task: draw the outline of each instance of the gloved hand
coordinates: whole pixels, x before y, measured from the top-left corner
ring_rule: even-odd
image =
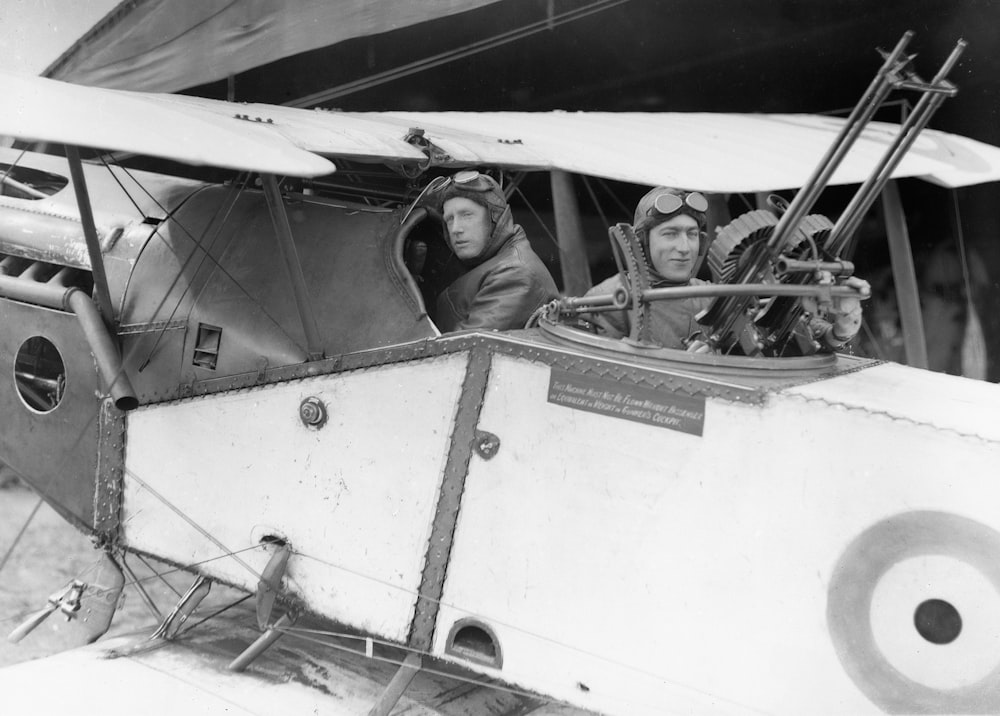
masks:
[[[696,337],[692,337],[686,344],[686,351],[691,353],[700,354],[714,354],[716,352],[708,342]]]
[[[845,343],[857,335],[861,327],[862,317],[861,298],[850,296],[848,297],[834,298],[826,319],[832,324],[831,332],[833,340]],[[851,276],[844,281],[842,285],[854,288],[866,299],[871,293],[870,285],[866,281],[857,277]]]

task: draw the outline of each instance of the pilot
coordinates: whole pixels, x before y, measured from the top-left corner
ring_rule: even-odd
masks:
[[[704,285],[709,283],[695,277],[708,250],[707,216],[708,202],[704,194],[661,186],[653,189],[641,198],[635,210],[633,228],[648,258],[651,288]],[[713,299],[707,296],[651,302],[649,310],[651,341],[666,347],[705,353],[709,347],[697,337],[701,328],[696,319],[699,313],[708,308]],[[833,322],[814,316],[810,322],[810,332],[827,350],[840,349],[856,335],[861,325],[861,306],[857,297],[834,299],[834,305],[829,315]],[[621,338],[630,334],[629,315],[624,310],[595,314],[589,318],[604,335]],[[586,295],[611,295],[622,285],[620,275],[616,274],[592,288]],[[866,282],[852,277],[847,284],[858,287]]]
[[[442,332],[470,329],[504,329],[522,328],[538,307],[558,297],[557,288],[549,272],[531,247],[521,226],[514,223],[511,210],[500,187],[493,178],[474,170],[459,172],[432,189],[445,224],[449,245],[456,256],[468,270],[441,292],[436,301],[436,323]]]

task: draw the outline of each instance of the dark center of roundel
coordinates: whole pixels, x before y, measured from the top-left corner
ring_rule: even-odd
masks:
[[[962,621],[961,616],[956,608],[948,602],[940,599],[929,599],[920,604],[917,608],[914,615],[914,624],[919,634],[928,641],[935,644],[948,644],[955,640],[960,634],[962,627]]]

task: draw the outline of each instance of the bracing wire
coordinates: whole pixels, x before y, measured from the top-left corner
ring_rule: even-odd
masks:
[[[972,284],[964,235],[961,218],[957,192],[953,190],[951,192],[956,234],[963,277],[964,289],[968,310],[974,310],[972,291]]]
[[[473,43],[357,80],[353,81],[285,103],[287,106],[302,107],[314,106],[330,100],[364,90],[483,52],[555,27],[628,2],[628,0],[598,0],[589,5],[578,7],[558,15],[540,20],[521,27]]]
[[[139,554],[136,554],[136,556],[150,572],[154,573],[179,599],[183,594],[168,581],[164,579],[162,574],[157,574],[155,569]]]
[[[2,185],[7,179],[10,174],[17,166],[25,154],[28,148],[23,148],[19,154],[12,164],[5,170],[2,177],[0,177],[0,185]]]
[[[36,503],[9,547],[0,561],[0,572],[2,572],[12,554],[39,510],[43,502],[43,498],[39,497]]]
[[[559,648],[579,653],[656,680],[662,683],[716,699],[721,698],[691,686],[676,682],[662,675],[561,641],[474,611],[422,594],[417,590],[413,590],[347,567],[300,552],[296,554],[385,586],[399,590],[413,596],[425,598],[436,603],[524,634],[533,638],[550,643]],[[232,557],[259,578],[256,572],[237,556],[237,552],[230,550],[130,471],[130,475],[161,502],[176,513],[204,536],[223,550],[223,554],[172,571],[188,571],[193,567],[221,559]],[[439,675],[452,677],[480,687],[493,688],[537,699],[538,694],[480,680],[461,677],[453,674],[443,672]],[[185,628],[184,633],[248,599],[249,595]],[[303,634],[310,631],[288,627],[281,630],[302,639],[311,640]],[[431,653],[412,649],[387,641],[378,641],[388,646],[406,649],[425,656],[435,656]],[[171,570],[140,580],[134,580],[124,586],[134,586],[140,582],[164,577]],[[312,639],[326,646],[356,653],[354,650],[332,644],[325,640]],[[342,635],[321,630],[311,632],[331,636],[350,636],[354,638],[367,638],[354,635]],[[260,548],[259,544],[238,551],[243,552]],[[98,590],[86,597],[93,598],[99,597]],[[433,669],[421,668],[428,673],[435,674]],[[391,660],[385,660],[391,663],[401,663]]]
[[[144,583],[159,579],[169,575],[183,572],[188,573],[194,568],[232,557],[237,554],[262,549],[261,545],[253,545],[237,551],[223,554],[190,563],[182,567],[178,567],[161,572],[157,572],[147,577],[138,578],[134,581],[126,581],[122,588],[134,587],[138,584]],[[112,590],[106,589],[99,589],[87,593],[81,601],[104,597]],[[23,620],[25,613],[0,619],[0,624]],[[81,576],[94,569],[93,565],[81,573]]]
[[[418,590],[414,590],[382,579],[378,577],[301,552],[293,553],[308,558],[333,568],[399,591],[469,615],[486,622],[498,625],[565,650],[574,652],[661,682],[718,698],[687,685],[678,683],[652,671],[562,641],[516,625],[490,615],[486,615],[422,593]]]
[[[627,207],[615,193],[607,184],[605,180],[599,177],[595,177],[597,182],[612,199],[625,216],[631,216],[634,212]]]
[[[276,630],[298,639],[359,656],[369,656],[364,652],[319,637],[324,636],[334,638],[354,639],[364,641],[371,639],[374,643],[401,650],[414,655],[436,659],[437,655],[431,652],[418,649],[364,636],[290,627],[277,627]],[[477,687],[491,689],[550,704],[564,704],[564,701],[494,681],[460,675],[453,672],[436,669],[422,665],[420,671],[429,675],[453,679]],[[675,682],[661,677],[656,677],[664,683],[709,699],[715,702],[727,702],[742,709],[762,714],[767,712],[719,696],[697,688]],[[649,704],[635,699],[598,692],[603,698],[635,706],[640,706],[662,708],[663,704]],[[404,665],[404,661],[374,654],[367,658],[400,667]]]
[[[464,676],[455,673],[426,667],[422,665],[420,671],[429,675],[444,677],[477,687],[488,688],[546,703],[562,704],[563,702],[529,691],[493,681]],[[292,627],[278,627],[277,630],[290,637],[359,656],[368,656],[363,652],[319,637],[324,636],[338,638],[357,639],[365,641],[368,637]],[[412,654],[425,657],[436,658],[433,653],[406,646],[402,646],[388,641],[373,639],[374,643],[402,650]],[[383,656],[373,655],[368,658],[395,666],[403,666],[405,662]]]
[[[519,187],[514,187],[516,193],[523,201],[533,216],[543,229],[547,237],[560,254],[565,254],[565,250],[559,245],[558,241],[533,206]]]
[[[213,226],[226,205],[225,213],[211,237],[206,242],[203,236],[200,240],[181,222],[176,218],[176,211],[168,211],[159,201],[126,167],[120,164],[115,164],[146,196],[160,211],[166,217],[163,223],[173,222],[201,253],[201,259],[195,272],[199,271],[205,261],[209,261],[225,276],[294,344],[299,345],[282,325],[222,264],[220,260],[214,257],[206,246],[213,246],[224,228],[241,195],[246,189],[249,182],[249,175],[245,176],[241,187],[234,184],[235,196],[231,193],[226,202],[220,205],[207,225]],[[146,325],[152,325],[190,263],[198,252],[191,252],[179,270]],[[145,214],[102,155],[101,160],[109,173],[136,208],[140,215]],[[166,321],[171,321],[191,287],[190,283],[178,298]],[[166,330],[165,325],[158,333],[156,341],[141,365],[140,370],[147,364]],[[154,230],[155,235],[162,238],[159,225]],[[174,248],[165,242],[168,248]]]
[[[177,637],[187,634],[199,626],[242,604],[253,596],[252,594],[247,594],[242,597],[207,615],[196,622],[189,624],[185,623],[184,627],[178,632]]]
[[[139,593],[141,599],[156,619],[162,619],[163,615],[146,589],[134,572],[128,564],[124,553],[121,554],[121,568]]]
[[[130,469],[126,468],[125,473],[133,479],[165,506],[177,515],[209,541],[218,547],[258,579],[262,579],[260,573],[239,557],[235,551],[231,550],[191,518],[187,514],[172,503]]]
[[[611,225],[605,212],[587,176],[582,175],[584,185],[593,204],[601,219],[602,225],[610,227]],[[617,251],[612,250],[611,253],[616,265],[619,276],[625,274],[625,268]]]

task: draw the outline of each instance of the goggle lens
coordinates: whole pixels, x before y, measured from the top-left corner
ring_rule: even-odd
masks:
[[[654,201],[653,207],[658,213],[666,215],[672,214],[680,210],[685,204],[690,208],[699,212],[705,212],[708,208],[708,202],[705,196],[699,192],[691,192],[682,196],[674,193],[663,193],[657,196]]]
[[[453,175],[452,180],[457,184],[466,184],[471,183],[479,179],[482,175],[476,170],[462,170]]]

